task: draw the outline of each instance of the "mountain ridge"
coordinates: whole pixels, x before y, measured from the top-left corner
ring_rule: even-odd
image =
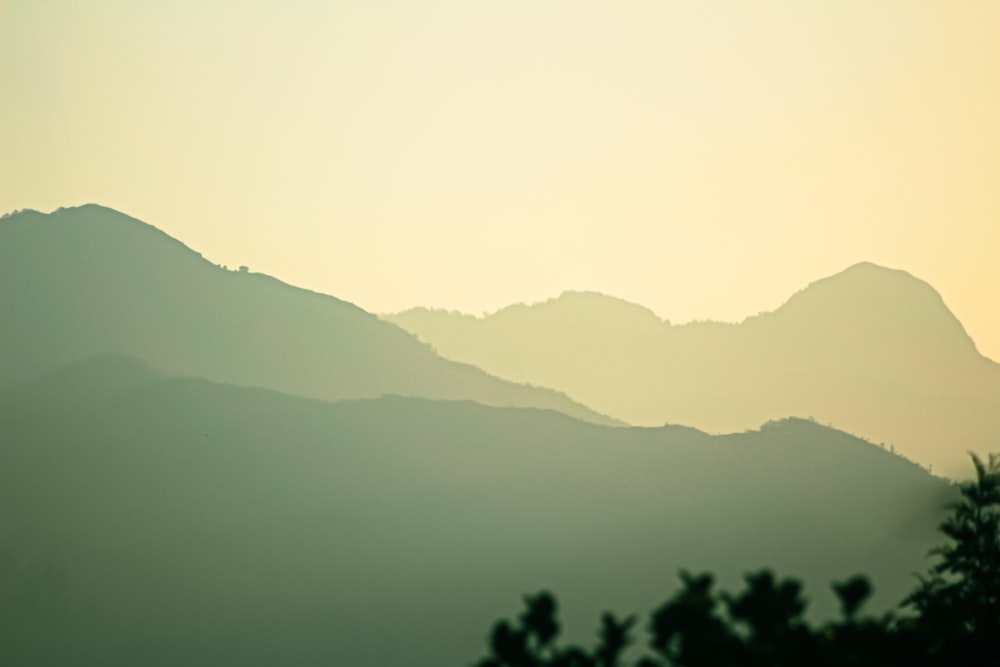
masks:
[[[863,262],[800,289],[775,310],[750,316],[738,323],[700,321],[674,325],[644,307],[596,293],[569,292],[545,302],[509,307],[479,318],[452,315],[439,310],[415,309],[383,317],[412,331],[446,357],[467,361],[499,376],[557,388],[598,410],[637,425],[680,423],[715,433],[740,431],[770,420],[791,416],[809,417],[899,449],[912,459],[951,476],[965,474],[965,450],[990,451],[1000,436],[1000,365],[979,353],[972,339],[932,286],[904,271]],[[625,313],[616,317],[602,317],[604,312]]]
[[[680,567],[712,569],[724,586],[734,585],[745,571],[765,565],[804,579],[811,592],[861,570],[877,583],[872,609],[888,609],[913,585],[909,572],[921,569],[952,490],[947,483],[880,448],[819,424],[790,419],[755,432],[716,436],[673,427],[619,428],[590,424],[553,411],[401,397],[325,401],[194,378],[167,377],[120,388],[157,370],[124,357],[99,358],[36,380],[29,396],[16,387],[0,394],[0,564],[17,567],[15,579],[0,577],[0,638],[0,654],[22,665],[64,664],[141,665],[197,664],[209,652],[217,664],[318,665],[457,664],[479,646],[482,631],[509,603],[510,592],[551,585],[573,601],[565,620],[578,636],[605,605],[624,610],[650,607],[675,586]],[[811,607],[821,618],[837,613],[831,594]],[[397,641],[384,641],[387,626]]]
[[[45,214],[25,210],[0,219],[0,308],[6,315],[0,322],[0,386],[7,386],[95,355],[120,354],[139,357],[169,372],[252,386],[263,386],[294,394],[331,399],[398,393],[436,398],[468,398],[494,404],[531,405],[564,411],[579,418],[609,424],[618,423],[554,391],[498,379],[473,366],[443,359],[412,334],[346,301],[314,291],[298,288],[262,274],[228,270],[208,261],[197,252],[153,226],[104,206],[86,205]]]
[[[564,290],[556,296],[539,301],[516,303],[479,315],[452,309],[417,306],[399,311],[379,314],[386,320],[393,321],[413,313],[424,313],[447,316],[472,321],[481,321],[504,317],[517,313],[578,304],[583,301],[589,300],[597,303],[597,307],[610,310],[631,311],[634,318],[642,317],[650,321],[654,320],[672,328],[707,326],[735,326],[776,313],[790,306],[798,306],[801,301],[815,298],[816,290],[862,274],[871,276],[899,278],[913,286],[919,286],[926,289],[935,305],[941,308],[960,330],[961,336],[979,352],[975,342],[958,319],[946,305],[940,293],[929,283],[904,270],[888,267],[867,260],[857,262],[829,276],[817,279],[792,294],[779,306],[771,310],[748,315],[739,320],[705,319],[696,319],[683,322],[676,322],[635,301],[596,290]]]

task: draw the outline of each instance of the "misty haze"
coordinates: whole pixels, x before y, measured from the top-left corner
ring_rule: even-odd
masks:
[[[909,0],[768,3],[637,0],[628,3],[532,2],[197,2],[6,0],[0,9],[0,572],[0,667],[1000,667],[1000,122],[1000,3],[914,3]]]

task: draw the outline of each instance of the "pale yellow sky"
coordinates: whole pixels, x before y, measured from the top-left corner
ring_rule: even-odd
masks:
[[[710,1],[517,1],[198,2],[3,0],[0,4],[0,211],[101,203],[150,222],[221,264],[241,265],[384,312],[421,304],[480,313],[514,302],[543,300],[567,289],[598,290],[641,303],[677,323],[696,318],[736,320],[776,306],[804,285],[864,259],[909,271],[935,285],[986,355],[1000,357],[1000,1],[961,0]]]

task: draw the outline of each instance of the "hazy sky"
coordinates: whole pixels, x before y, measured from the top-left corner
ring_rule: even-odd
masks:
[[[907,270],[935,285],[986,355],[1000,360],[1000,2],[971,0],[595,1],[578,0],[278,2],[0,0],[0,212],[100,202],[150,222],[221,264],[242,265],[385,312],[423,304],[478,313],[518,301],[540,301],[567,289],[601,290],[648,306],[675,322],[704,318],[735,320],[774,307],[804,285],[863,259]]]

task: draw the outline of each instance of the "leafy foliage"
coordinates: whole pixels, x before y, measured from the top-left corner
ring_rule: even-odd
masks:
[[[939,528],[952,542],[931,551],[940,559],[905,602],[915,608],[919,614],[913,625],[916,630],[935,639],[928,649],[932,654],[942,657],[955,657],[968,664],[984,664],[991,654],[1000,653],[995,643],[1000,636],[1000,455],[992,454],[986,463],[972,456],[977,479],[961,486],[961,499],[950,507],[952,513]]]
[[[950,506],[951,514],[939,527],[951,542],[930,552],[939,559],[901,606],[911,612],[905,615],[862,616],[861,609],[873,590],[867,578],[859,576],[831,585],[841,607],[841,618],[815,627],[804,616],[807,604],[799,581],[777,578],[768,570],[746,575],[746,589],[736,595],[715,592],[713,575],[681,572],[681,589],[650,615],[648,652],[634,660],[635,667],[755,667],[929,665],[1000,665],[1000,473],[1000,455],[991,455],[986,463],[972,456],[977,478],[960,486],[961,500]],[[515,625],[503,620],[494,627],[490,656],[477,663],[477,667],[621,667],[636,618],[620,619],[605,613],[595,649],[558,646],[557,601],[548,591],[525,598],[527,608]]]

